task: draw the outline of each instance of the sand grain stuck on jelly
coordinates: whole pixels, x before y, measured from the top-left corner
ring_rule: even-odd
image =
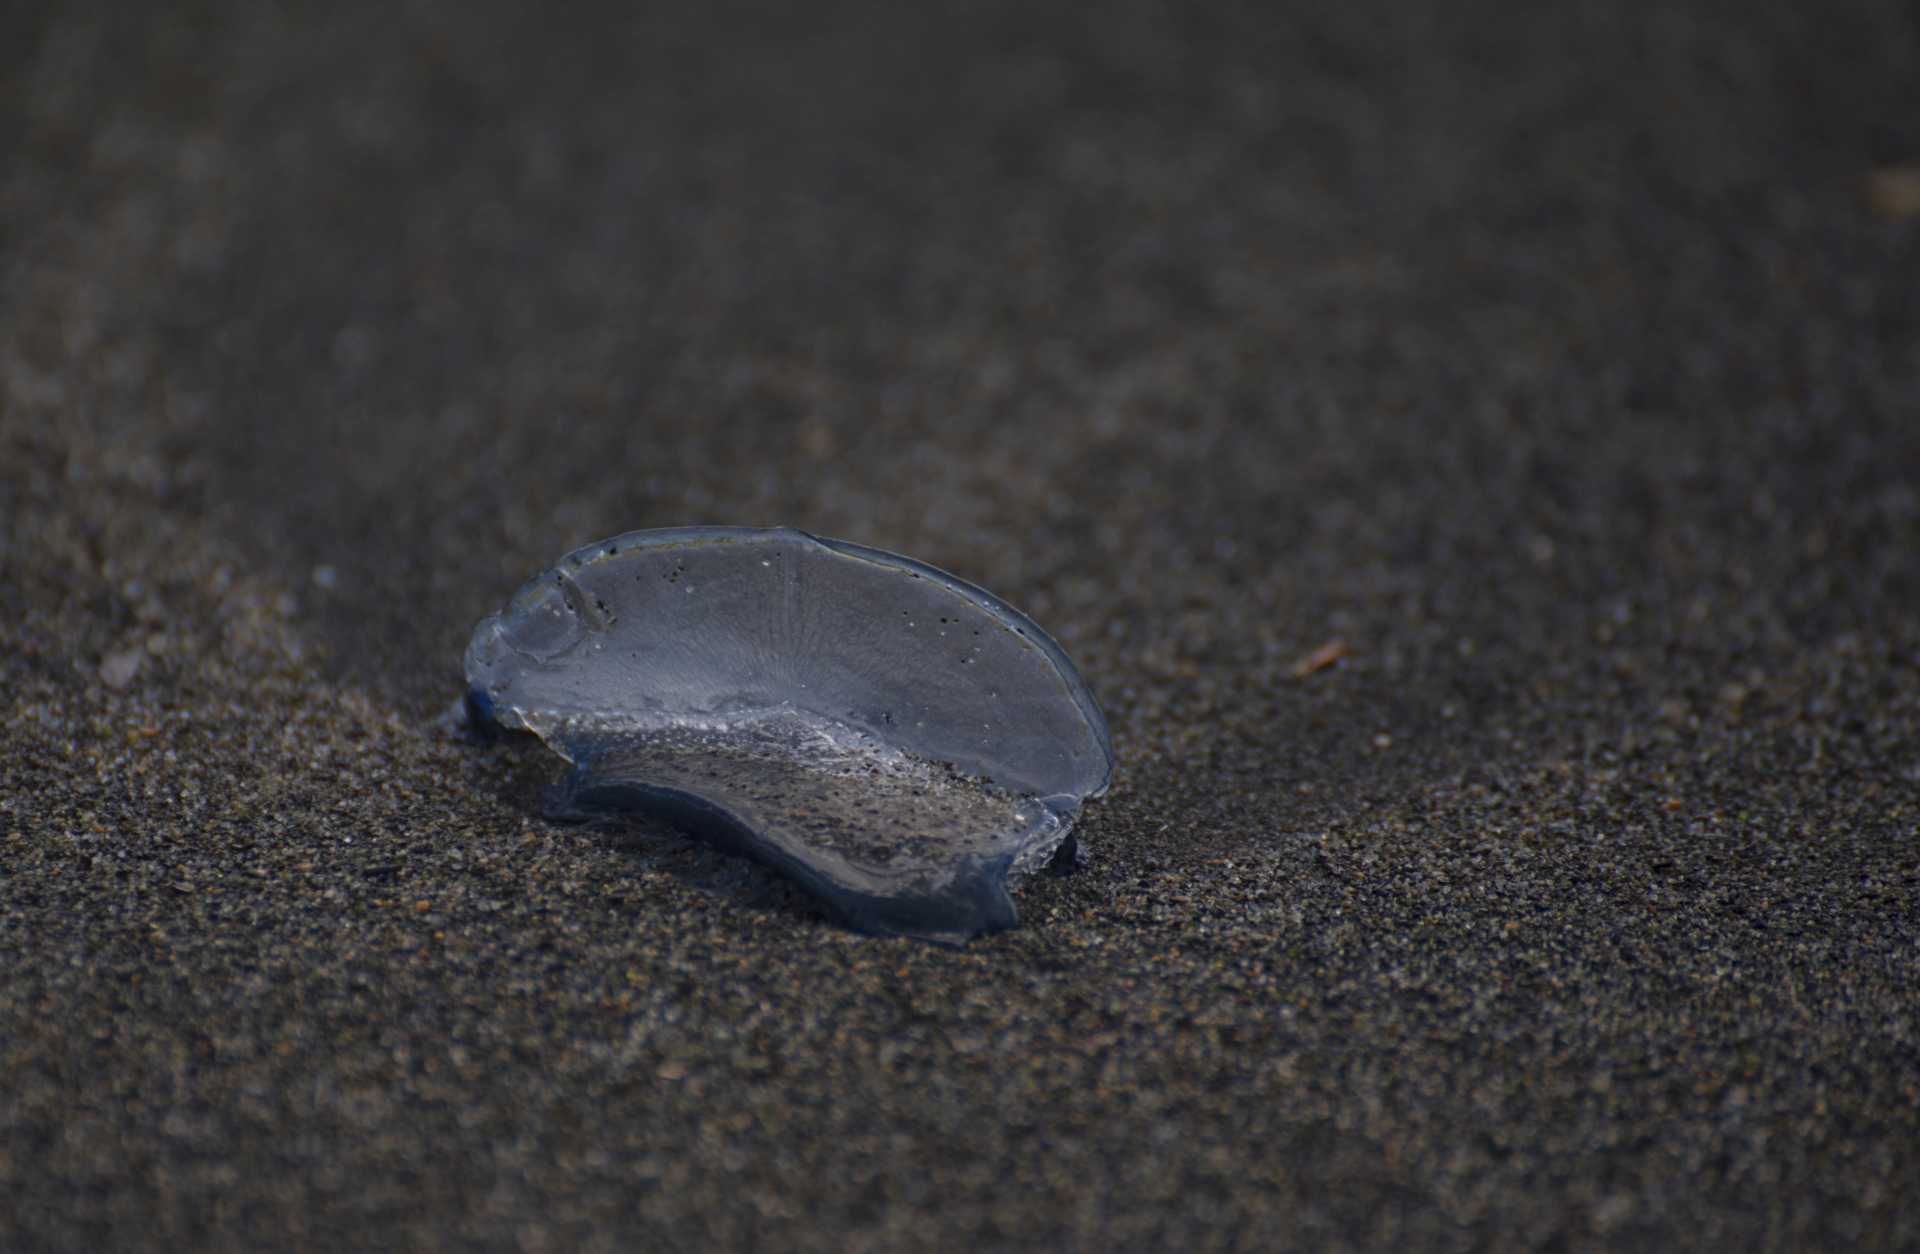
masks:
[[[477,624],[466,657],[469,715],[477,722],[534,733],[574,765],[549,805],[554,817],[579,819],[633,813],[663,816],[724,848],[764,861],[802,885],[857,929],[953,942],[1018,922],[1009,888],[1063,852],[1083,801],[1106,790],[1114,760],[1106,724],[1085,682],[1057,644],[1024,615],[980,589],[904,556],[791,530],[710,527],[639,531],[583,547],[527,582],[502,611]]]

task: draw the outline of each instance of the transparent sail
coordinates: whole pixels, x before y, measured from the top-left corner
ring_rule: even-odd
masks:
[[[1105,790],[1114,763],[1106,726],[1086,685],[1057,645],[1026,617],[981,590],[909,558],[785,529],[693,528],[632,533],[580,549],[525,584],[501,613],[478,624],[467,654],[468,704],[477,719],[536,734],[575,765],[553,800],[556,816],[580,818],[630,812],[652,813],[785,872],[859,929],[955,941],[1017,921],[1008,886],[1050,861],[1068,839],[1082,800]]]

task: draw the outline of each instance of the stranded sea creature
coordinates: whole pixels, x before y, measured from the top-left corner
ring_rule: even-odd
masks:
[[[1114,763],[1107,728],[1089,689],[1060,647],[1024,615],[980,589],[907,557],[789,529],[707,527],[639,531],[583,547],[527,582],[501,612],[478,623],[466,655],[469,715],[476,724],[533,732],[574,765],[548,803],[555,817],[583,818],[632,812],[662,815],[730,850],[760,859],[799,882],[856,929],[953,942],[1018,922],[1008,887],[1065,853],[1082,800],[1105,791]]]

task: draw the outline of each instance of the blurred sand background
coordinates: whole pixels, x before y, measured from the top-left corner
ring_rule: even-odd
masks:
[[[1401,4],[1327,5],[8,5],[0,41],[0,1249],[66,1249],[1914,1249],[1920,1236],[1920,17],[1907,3]],[[551,757],[440,734],[470,624],[568,547],[629,528],[699,522],[790,524],[914,554],[1000,593],[1054,631],[1105,703],[1122,761],[1116,788],[1084,820],[1091,867],[1022,892],[1023,928],[955,950],[848,935],[771,879],[655,828],[609,835],[539,818]]]

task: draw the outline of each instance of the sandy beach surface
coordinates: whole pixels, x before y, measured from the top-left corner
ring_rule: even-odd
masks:
[[[1906,3],[1162,5],[59,5],[26,0],[0,21],[0,1250],[1916,1249],[1920,1225],[1920,20]],[[471,624],[569,547],[636,527],[783,523],[912,554],[995,591],[1048,627],[1081,666],[1112,722],[1120,774],[1083,820],[1088,867],[1021,890],[1022,927],[956,949],[848,934],[779,881],[658,827],[597,831],[540,817],[558,763],[536,746],[468,746],[443,729]]]

